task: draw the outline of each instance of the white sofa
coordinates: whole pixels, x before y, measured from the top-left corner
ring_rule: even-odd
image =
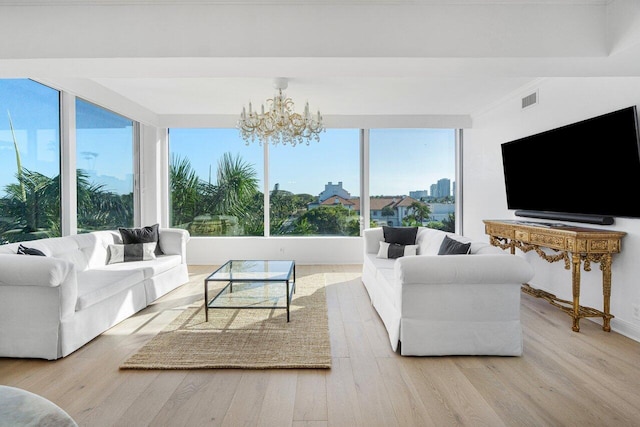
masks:
[[[177,229],[159,229],[159,246],[164,253],[151,260],[108,264],[108,245],[122,243],[119,231],[100,231],[70,236],[22,242],[24,246],[42,251],[47,256],[17,255],[18,243],[0,246],[0,357],[42,358],[52,360],[68,355],[114,325],[142,309],[161,296],[187,282],[186,246],[189,236],[188,231]]]
[[[367,229],[364,233],[364,257],[362,279],[372,303],[386,327],[393,351],[397,350],[399,343],[401,355],[433,356],[442,355],[486,355],[519,356],[523,350],[520,316],[520,303],[521,285],[533,277],[533,269],[525,259],[507,253],[487,243],[472,241],[469,255],[437,255],[441,244],[446,235],[461,242],[470,242],[468,238],[432,229],[419,227],[416,239],[418,247],[417,256],[406,256],[395,259],[385,259],[376,257],[380,244],[384,239],[382,228]]]

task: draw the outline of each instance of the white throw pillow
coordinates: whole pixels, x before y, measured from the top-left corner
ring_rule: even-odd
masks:
[[[381,241],[379,250],[376,258],[393,259],[398,258],[404,256],[415,256],[417,252],[418,245],[408,245],[392,244]]]

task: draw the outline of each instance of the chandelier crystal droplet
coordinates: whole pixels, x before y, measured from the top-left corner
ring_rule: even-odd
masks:
[[[294,146],[300,144],[309,145],[312,140],[319,141],[319,134],[325,130],[322,117],[319,110],[316,115],[310,113],[308,101],[305,105],[303,114],[299,114],[294,111],[294,101],[283,94],[282,87],[279,87],[276,95],[271,99],[267,99],[267,112],[262,104],[260,113],[253,111],[251,102],[247,112],[244,106],[237,124],[241,136],[247,145],[257,140],[260,145],[265,144],[278,145],[278,144]]]

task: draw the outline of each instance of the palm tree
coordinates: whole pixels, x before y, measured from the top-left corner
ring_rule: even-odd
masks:
[[[410,204],[409,209],[411,213],[403,218],[403,223],[406,223],[408,225],[416,225],[421,226],[425,219],[429,218],[431,211],[428,205],[422,202],[416,200]]]
[[[44,237],[52,236],[46,230],[54,223],[59,223],[60,219],[59,200],[59,186],[57,181],[40,173],[21,168],[20,173],[15,174],[19,183],[9,184],[5,187],[6,196],[3,201],[3,214],[15,219],[13,234],[15,238],[28,240],[30,234],[38,232],[44,233]]]
[[[238,155],[234,156],[230,153],[226,153],[219,159],[217,174],[215,183],[199,179],[192,168],[188,159],[173,157],[170,166],[170,181],[172,210],[172,225],[190,224],[196,216],[203,215],[231,216],[237,218],[241,229],[246,223],[249,229],[255,231],[255,217],[258,213],[255,208],[258,192],[258,182],[254,166],[246,162]]]
[[[104,184],[90,183],[88,174],[84,171],[79,169],[77,172],[77,203],[78,227],[85,231],[105,229],[113,229],[119,227],[133,226],[133,193],[121,195],[106,190]]]
[[[169,171],[169,176],[171,212],[171,225],[176,225],[185,224],[191,221],[197,214],[200,196],[198,190],[199,180],[188,159],[172,155]]]
[[[213,194],[217,213],[237,216],[239,217],[243,216],[247,213],[245,208],[247,204],[258,190],[258,182],[255,169],[252,164],[245,162],[238,154],[234,157],[229,153],[224,153],[222,158],[218,161],[217,180]]]
[[[10,130],[12,137],[15,152],[17,169],[17,176],[20,187],[21,185],[20,192],[23,202],[26,198],[25,187],[22,184],[22,173],[23,169],[22,168],[20,152],[19,152],[17,140],[15,133],[11,116],[9,111],[7,111]]]

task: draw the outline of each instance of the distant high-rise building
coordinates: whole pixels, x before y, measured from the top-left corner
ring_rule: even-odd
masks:
[[[446,178],[443,178],[437,181],[437,193],[438,193],[437,197],[447,197],[451,195],[450,188],[450,180]]]
[[[418,190],[416,191],[411,191],[409,192],[409,196],[415,199],[420,200],[428,197],[428,191],[426,190]]]
[[[432,184],[430,187],[430,191],[431,197],[437,198],[438,197],[439,197],[438,193],[438,189],[437,184]]]

